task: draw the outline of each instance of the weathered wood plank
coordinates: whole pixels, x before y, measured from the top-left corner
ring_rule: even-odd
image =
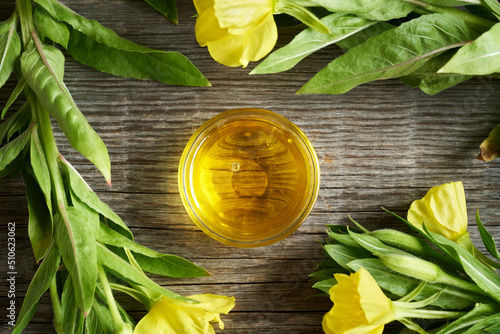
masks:
[[[205,48],[199,47],[194,36],[194,6],[190,0],[178,0],[179,26],[172,25],[143,1],[121,0],[67,0],[62,1],[82,15],[98,20],[124,37],[149,47],[183,52],[212,82],[212,88],[173,87],[150,81],[120,78],[96,71],[67,58],[65,81],[75,101],[108,147],[112,163],[113,188],[109,188],[92,165],[71,148],[59,130],[54,132],[61,152],[79,171],[104,202],[116,211],[131,228],[138,242],[160,251],[183,256],[208,269],[214,276],[189,280],[153,278],[162,284],[184,294],[209,293],[236,295],[237,305],[233,313],[225,317],[226,333],[321,333],[321,318],[331,305],[327,299],[305,299],[315,293],[307,277],[321,257],[320,243],[325,237],[325,224],[349,224],[348,214],[370,229],[389,227],[403,228],[399,222],[382,211],[381,206],[403,215],[413,200],[421,197],[432,186],[454,180],[463,180],[466,189],[471,235],[475,243],[479,241],[474,218],[475,210],[479,209],[483,221],[497,238],[500,233],[500,165],[495,162],[486,164],[475,159],[480,143],[500,120],[500,80],[474,79],[431,97],[396,80],[388,80],[366,84],[340,96],[311,95],[301,96],[294,94],[313,74],[343,52],[335,47],[329,47],[313,55],[290,71],[276,75],[248,76],[254,64],[245,69],[227,68],[213,61]],[[215,242],[197,229],[190,220],[181,203],[177,185],[177,168],[182,151],[192,133],[205,121],[220,112],[239,107],[254,107],[270,109],[290,119],[309,136],[317,152],[321,169],[321,189],[317,204],[307,222],[289,238],[277,244],[258,249],[234,249]],[[0,179],[0,227],[15,221],[18,267],[16,302],[19,306],[36,267],[27,238],[27,211],[22,179]],[[39,312],[25,333],[52,333],[50,300],[44,296]],[[6,301],[6,228],[0,234],[0,314],[3,320]],[[120,296],[121,300],[137,321],[145,311],[137,304]],[[16,83],[10,80],[0,92],[0,105],[4,104]],[[278,47],[290,40],[298,30],[281,29]],[[0,6],[0,20],[6,19],[14,7],[13,3]],[[0,331],[8,331],[8,326],[2,320]]]

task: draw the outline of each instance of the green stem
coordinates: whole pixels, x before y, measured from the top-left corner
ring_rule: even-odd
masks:
[[[33,97],[32,108],[36,110],[39,125],[41,141],[47,160],[48,167],[51,175],[52,184],[55,196],[55,203],[57,203],[58,208],[62,208],[67,205],[67,200],[62,178],[58,165],[58,159],[60,155],[55,141],[49,116],[36,98]]]
[[[448,274],[443,271],[440,271],[438,281],[441,283],[447,284],[476,294],[484,296],[488,296],[488,294],[486,293],[480,288],[477,285],[463,280]]]
[[[114,333],[118,333],[122,332],[125,326],[126,326],[120,314],[118,309],[108,280],[105,272],[101,265],[98,265],[98,271],[100,280],[105,293],[106,299],[111,315],[113,321],[114,329]]]
[[[403,303],[397,302],[392,302],[395,308],[395,319],[409,318],[432,319],[439,319],[458,318],[467,313],[466,312],[450,311],[443,311],[435,310],[421,309],[407,308],[404,302]]]
[[[275,13],[284,13],[296,18],[308,26],[316,30],[321,33],[327,34],[331,33],[328,27],[321,22],[317,17],[306,8],[301,5],[289,0],[280,0],[276,2],[276,7],[274,10]]]
[[[423,1],[417,0],[403,0],[405,1],[419,6],[430,12],[437,13],[451,14],[453,16],[462,18],[464,21],[483,27],[490,28],[496,23],[489,20],[475,15],[469,12],[463,11],[459,9],[452,7],[446,7],[434,5],[428,3]],[[416,13],[422,13],[417,8]]]
[[[64,334],[62,318],[62,309],[61,302],[60,302],[57,289],[56,278],[54,277],[51,283],[50,288],[50,295],[51,297],[54,314],[54,326],[58,334]]]
[[[22,36],[24,48],[26,48],[31,38],[31,31],[35,31],[35,27],[33,21],[31,0],[16,0],[16,5],[20,20]]]

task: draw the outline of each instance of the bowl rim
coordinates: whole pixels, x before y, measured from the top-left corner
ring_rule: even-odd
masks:
[[[212,238],[227,245],[242,248],[253,248],[272,244],[282,240],[289,236],[299,228],[309,216],[315,205],[319,194],[320,182],[320,170],[319,163],[316,152],[312,144],[304,132],[291,121],[280,114],[265,109],[255,108],[237,108],[222,112],[212,117],[203,123],[193,134],[190,138],[184,149],[179,163],[178,174],[178,180],[179,192],[183,205],[191,219],[203,232]],[[302,145],[297,145],[302,153],[304,159],[311,167],[310,172],[312,176],[311,181],[306,189],[310,194],[308,199],[299,212],[291,221],[284,230],[280,230],[276,233],[264,239],[254,240],[238,240],[221,234],[208,227],[198,213],[197,206],[192,201],[196,202],[196,198],[194,188],[188,186],[192,179],[192,175],[191,164],[198,151],[207,137],[203,138],[205,134],[220,122],[224,121],[220,126],[239,118],[247,118],[252,117],[265,118],[269,123],[278,124],[283,129],[293,134],[293,139],[298,138]],[[191,189],[191,194],[188,193],[189,189]]]

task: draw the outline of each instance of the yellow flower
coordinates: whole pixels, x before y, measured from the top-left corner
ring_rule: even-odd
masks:
[[[220,313],[226,314],[235,306],[235,298],[231,297],[208,294],[200,294],[187,297],[201,302],[197,304],[191,304],[177,301],[164,297],[155,302],[147,314],[138,322],[133,334],[200,334],[215,333],[211,323],[217,321],[222,330],[224,325],[220,317]]]
[[[356,333],[371,334],[382,334],[385,324],[395,320],[395,312],[391,300],[385,296],[375,280],[365,268],[360,268],[359,271],[349,276],[342,274],[336,274],[334,275],[338,283],[329,290],[330,297],[334,305],[330,311],[324,316],[322,325],[326,334],[352,334]]]
[[[198,14],[195,28],[195,32],[198,43],[202,46],[207,46],[212,57],[219,63],[232,67],[241,66],[246,67],[250,61],[257,61],[269,53],[273,48],[277,40],[277,27],[273,15],[275,0],[193,0]]]
[[[465,194],[462,182],[452,182],[431,188],[423,198],[412,203],[408,212],[407,220],[416,227],[422,230],[424,221],[429,231],[435,233],[440,234],[453,241],[457,241],[467,233],[467,218]]]

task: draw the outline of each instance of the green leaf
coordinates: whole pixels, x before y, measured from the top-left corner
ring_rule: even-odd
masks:
[[[496,0],[480,0],[482,5],[487,8],[499,19],[500,19],[500,3]]]
[[[14,69],[14,65],[20,55],[21,49],[21,42],[18,34],[15,29],[13,24],[8,33],[4,34],[0,37],[0,87],[3,86],[10,76]]]
[[[9,32],[9,30],[13,27],[15,27],[16,22],[18,18],[18,13],[16,10],[7,20],[0,22],[0,35],[2,35]]]
[[[28,129],[15,139],[9,143],[0,148],[0,172],[4,170],[11,162],[13,162],[16,157],[21,154],[21,153],[26,146],[31,136],[31,129]]]
[[[361,234],[357,233],[349,232],[350,236],[362,247],[372,253],[378,256],[379,255],[390,254],[388,255],[396,254],[411,255],[404,251],[397,248],[392,247],[385,244],[381,241],[374,237],[366,234]]]
[[[26,81],[22,77],[18,82],[14,90],[6,103],[6,104],[1,114],[1,119],[3,119],[10,106],[13,104],[25,87],[26,85]]]
[[[328,255],[340,265],[345,269],[350,270],[350,268],[348,265],[351,261],[362,258],[368,258],[373,257],[371,253],[361,248],[357,248],[343,245],[339,244],[332,245],[325,245],[324,248]]]
[[[36,125],[32,129],[31,141],[30,150],[30,161],[33,168],[33,173],[42,191],[50,213],[52,213],[51,186],[51,179],[47,162],[46,157],[44,152],[38,135],[38,130]]]
[[[465,329],[470,327],[496,312],[495,308],[489,304],[477,303],[473,309],[458,319],[441,328],[436,334],[462,333]]]
[[[155,283],[142,273],[133,267],[127,262],[101,244],[97,244],[98,263],[105,267],[116,276],[121,279],[132,284],[137,284],[142,286],[150,291],[167,297],[186,302],[192,303],[196,303],[196,301],[182,296],[164,288]]]
[[[26,102],[23,106],[6,120],[0,124],[0,144],[4,142],[9,142],[12,137],[17,133],[21,134],[23,132],[27,129],[31,122],[32,116],[30,107],[30,103]]]
[[[337,280],[333,277],[318,282],[313,285],[313,288],[317,289],[328,294],[331,287],[337,284]]]
[[[185,259],[178,256],[167,254],[162,254],[128,239],[105,225],[101,225],[97,236],[97,240],[102,243],[114,246],[127,248],[135,253],[134,256],[142,269],[149,272],[165,276],[180,278],[188,278],[209,276],[210,274],[204,269]]]
[[[100,334],[113,334],[113,321],[109,309],[105,306],[97,302],[94,302],[92,309],[88,316],[85,319],[85,332],[89,334],[99,333]]]
[[[64,22],[60,22],[52,17],[46,10],[39,6],[36,6],[34,12],[34,22],[40,33],[41,33],[56,43],[60,44],[65,48],[67,48],[68,42],[70,37],[70,33],[68,28]]]
[[[467,275],[476,283],[476,285],[497,301],[500,301],[500,277],[484,264],[479,261],[465,249],[456,243],[440,235],[427,231],[426,233],[436,245],[450,256],[459,261]]]
[[[53,228],[53,223],[51,209],[49,209],[43,193],[36,180],[32,175],[33,171],[29,172],[25,169],[23,169],[23,180],[25,184],[26,198],[27,198],[29,214],[28,227],[28,234],[36,262],[40,261],[46,254],[52,242]]]
[[[497,313],[487,318],[482,320],[470,328],[470,329],[463,333],[464,334],[496,334],[500,333],[500,314]]]
[[[113,228],[123,235],[132,240],[133,236],[126,224],[122,220],[108,205],[102,202],[72,165],[63,158],[60,159],[62,168],[69,182],[70,191],[83,203],[96,212],[107,218],[107,222],[112,224]]]
[[[83,333],[83,329],[84,319],[82,311],[78,307],[76,300],[74,287],[71,279],[67,279],[64,286],[61,299],[62,311],[62,321],[63,325],[64,333],[68,333],[75,334]]]
[[[476,37],[477,33],[467,27],[462,19],[447,14],[433,14],[422,16],[405,23],[394,29],[382,33],[351,49],[343,55],[337,58],[317,74],[300,89],[298,93],[321,93],[338,94],[346,92],[356,86],[370,81],[407,75],[420,67],[429,59],[447,50],[461,46]]]
[[[381,288],[397,296],[401,297],[405,296],[418,287],[421,281],[410,277],[401,275],[391,270],[379,259],[372,258],[370,259],[361,259],[350,262],[349,266],[351,270],[357,271],[362,267],[368,271],[377,282]],[[428,283],[416,298],[417,301],[426,299],[434,295],[439,292],[441,293],[438,298],[431,303],[432,305],[447,309],[462,309],[476,302],[479,297],[473,294],[439,284],[432,284]]]
[[[485,75],[500,71],[500,23],[497,23],[488,31],[484,33],[471,43],[468,44],[460,48],[457,52],[455,56],[438,71],[440,73],[458,73],[472,75]]]
[[[145,0],[145,1],[158,11],[161,13],[168,19],[172,22],[176,24],[178,23],[178,18],[176,4],[175,0]]]
[[[113,31],[102,26],[99,22],[82,17],[57,1],[51,0],[36,0],[36,2],[45,8],[53,17],[70,25],[70,38],[67,49],[71,56],[77,60],[98,70],[116,75],[141,79],[150,79],[169,84],[192,86],[210,86],[209,82],[189,60],[181,54],[176,52],[165,52],[152,49],[139,45],[120,37]]]
[[[60,211],[54,216],[55,239],[62,256],[65,265],[71,277],[74,287],[76,302],[79,307],[85,315],[90,311],[94,298],[94,294],[97,278],[97,266],[96,243],[91,226],[89,226],[85,215],[73,207],[59,207]]]
[[[427,94],[433,95],[443,90],[453,86],[461,82],[468,80],[473,77],[469,75],[437,73],[440,68],[450,60],[455,53],[452,49],[442,54],[428,60],[425,64],[415,71],[407,75],[400,78],[404,83],[412,87],[418,87]]]
[[[35,313],[42,296],[48,289],[57,272],[60,261],[60,255],[54,243],[52,243],[45,257],[32,279],[27,291],[20,311],[16,320],[16,325],[13,330],[13,334],[17,334],[21,333],[31,320]]]
[[[490,254],[495,258],[499,260],[500,260],[500,253],[497,248],[496,243],[492,235],[487,231],[479,217],[479,211],[476,212],[476,216],[477,226],[483,243]]]
[[[372,20],[383,21],[403,17],[409,14],[413,9],[416,6],[405,1],[395,0],[339,0],[335,1],[327,0],[314,0],[312,1],[322,6],[332,12],[352,13],[360,17]]]
[[[356,33],[336,42],[336,45],[345,50],[348,50],[358,45],[363,43],[370,38],[377,36],[384,32],[395,28],[395,26],[391,24],[384,22],[379,22],[374,25],[372,25]]]
[[[68,139],[71,145],[94,164],[103,175],[109,184],[111,177],[110,170],[110,161],[106,147],[98,135],[92,128],[76,105],[69,92],[62,81],[64,68],[64,57],[58,49],[49,45],[43,45],[38,41],[38,47],[32,40],[21,58],[21,66],[24,78],[31,88],[36,94],[43,107],[57,120],[60,127]]]
[[[309,275],[313,280],[318,281],[324,280],[327,279],[332,278],[335,273],[338,273],[339,271],[333,268],[329,269],[324,269],[313,272]],[[345,271],[341,271],[339,272],[344,272]]]
[[[311,28],[308,28],[299,33],[289,44],[275,51],[256,67],[250,74],[261,74],[282,72],[292,68],[303,59],[314,52],[339,41],[377,23],[377,22],[361,18],[351,14],[335,13],[321,19],[324,25],[329,28],[330,34],[321,33]]]

